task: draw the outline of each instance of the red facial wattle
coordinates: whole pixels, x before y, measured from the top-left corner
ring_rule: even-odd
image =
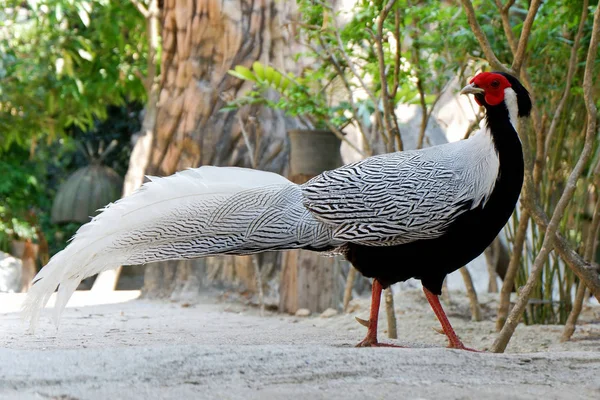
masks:
[[[485,99],[486,103],[493,106],[497,105],[503,101],[504,99],[504,92],[498,93],[489,93],[486,91],[484,99]]]
[[[504,99],[504,90],[512,85],[510,83],[503,75],[495,73],[485,72],[479,74],[470,81],[470,83],[474,83],[478,87],[484,89],[484,99],[487,104],[493,106],[500,104]],[[481,102],[476,98],[479,96],[475,96],[475,101],[481,106],[482,106]]]

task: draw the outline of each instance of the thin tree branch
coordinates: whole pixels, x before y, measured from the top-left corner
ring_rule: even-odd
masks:
[[[503,11],[504,11],[508,12],[511,7],[515,4],[516,0],[509,0],[505,6],[504,5]]]
[[[425,98],[425,94],[421,77],[420,65],[420,47],[417,38],[413,36],[413,49],[412,53],[413,63],[415,65],[417,72],[416,76],[417,80],[416,84],[419,95],[419,98],[422,116],[421,119],[421,124],[418,138],[417,143],[417,149],[422,149],[423,143],[428,118],[427,115],[427,107]],[[415,35],[419,35],[416,32]]]
[[[343,302],[343,311],[346,312],[350,301],[352,298],[352,291],[356,277],[357,270],[354,266],[350,265],[344,291]]]
[[[464,135],[463,134],[463,139],[468,139],[475,128],[478,127],[481,121],[481,117],[480,119],[476,114],[476,119],[471,122],[467,128]]]
[[[385,81],[386,79],[385,62],[383,54],[383,47],[381,38],[369,29],[367,27],[366,30],[376,44],[375,48],[376,48],[381,84],[382,95],[381,96],[383,112],[383,117],[382,126],[383,130],[382,135],[385,139],[386,149],[387,153],[393,151],[394,142],[389,118],[389,110],[386,102],[386,98],[389,100],[387,92],[387,86]],[[377,110],[379,105],[375,102],[374,106]]]
[[[560,342],[565,342],[569,341],[575,331],[578,318],[581,312],[583,305],[584,298],[586,291],[586,287],[584,283],[580,280],[577,290],[572,310],[570,312],[564,327],[563,332],[560,339]]]
[[[332,124],[329,120],[325,120],[324,122],[328,129],[332,131],[341,141],[345,143],[356,152],[363,157],[365,157],[365,153],[357,147],[345,137],[343,133],[340,131],[338,127]]]
[[[577,68],[577,53],[581,39],[582,38],[586,20],[588,15],[588,10],[589,0],[584,0],[581,17],[578,30],[575,36],[571,51],[564,91],[562,96],[557,106],[549,129],[546,136],[544,154],[548,156],[550,147],[555,132],[563,109],[567,99],[570,95],[570,91],[574,75]]]
[[[510,24],[509,13],[510,7],[514,4],[514,0],[509,1],[504,7],[501,0],[495,0],[496,5],[500,13],[502,21],[503,28],[510,47],[513,54],[516,54],[518,48],[518,44],[512,31]]]
[[[485,55],[492,68],[496,70],[514,75],[514,72],[509,68],[499,61],[492,49],[487,37],[481,28],[481,27],[477,21],[472,3],[470,0],[461,0],[464,9],[468,19],[469,24]]]
[[[580,280],[573,306],[573,307],[567,319],[561,338],[561,342],[568,341],[572,336],[575,330],[578,319],[582,309],[585,294],[586,290],[586,286],[584,282]],[[587,235],[584,253],[584,259],[588,262],[590,262],[597,250],[598,244],[597,238],[600,233],[600,197],[597,196],[596,202],[591,223]]]
[[[396,41],[396,51],[394,55],[394,68],[393,72],[394,82],[392,90],[390,94],[391,98],[395,98],[399,87],[400,66],[401,60],[401,45],[400,20],[400,8],[396,8],[394,18],[394,32],[393,34]]]
[[[533,180],[536,187],[537,187],[541,179],[544,160],[544,150],[543,133],[540,115],[539,111],[536,105],[535,96],[532,84],[526,69],[524,67],[524,55],[519,64],[519,70],[512,68],[514,75],[519,75],[521,80],[531,95],[533,105],[531,114],[536,138],[536,154],[533,166]],[[530,8],[526,20],[529,20],[530,24],[527,32],[524,27],[518,44],[510,25],[509,16],[508,11],[515,1],[510,1],[503,7],[500,0],[496,0],[496,5],[501,15],[503,28],[513,55],[513,64],[514,66],[519,52],[519,48],[525,49],[529,37],[531,26],[540,4],[533,4]],[[529,151],[528,145],[525,151]]]
[[[149,18],[150,14],[148,10],[140,1],[136,0],[130,0],[136,7],[141,14],[147,19]]]
[[[398,338],[397,331],[396,316],[395,312],[393,296],[392,288],[391,286],[384,290],[384,296],[386,308],[387,321],[388,325],[388,337],[394,339]]]
[[[520,294],[516,304],[508,317],[507,321],[492,347],[492,352],[503,352],[513,334],[527,304],[534,286],[541,273],[544,264],[549,253],[554,247],[554,240],[559,224],[575,190],[576,184],[591,155],[596,127],[597,111],[593,97],[593,73],[600,32],[600,7],[597,7],[594,16],[593,29],[587,56],[583,83],[584,99],[588,115],[584,148],[577,162],[568,179],[564,190],[559,200],[546,230],[541,249],[535,259],[528,279]]]
[[[254,156],[255,153],[251,143],[250,144],[250,139],[248,134],[245,128],[245,124],[244,124],[240,115],[240,113],[237,113],[238,122],[244,141],[245,144],[247,148],[252,168],[255,169],[257,168],[257,164],[255,159]]]
[[[385,61],[383,49],[383,24],[389,13],[396,2],[396,0],[389,0],[388,2],[380,14],[377,21],[377,34],[375,37],[379,67],[381,86],[382,91],[381,96],[383,105],[384,117],[384,126],[389,139],[390,139],[390,146],[388,151],[394,151],[394,142],[393,138],[400,135],[399,129],[390,99],[388,88],[387,75],[385,69]],[[398,150],[402,150],[401,144]],[[392,129],[392,122],[394,126]]]
[[[600,301],[600,270],[597,264],[593,264],[584,260],[576,251],[571,248],[567,239],[558,233],[556,233],[554,240],[555,249],[563,260],[575,273],[580,279],[586,283],[596,298]],[[542,229],[546,229],[549,223],[549,218],[536,200],[524,199],[535,223]],[[530,187],[533,184],[529,182]]]
[[[363,138],[363,143],[365,146],[365,152],[359,151],[359,152],[364,158],[365,154],[369,156],[373,154],[372,153],[371,145],[369,135],[367,135],[365,128],[358,113],[358,109],[354,100],[354,93],[343,69],[335,54],[322,37],[321,35],[318,35],[318,39],[322,49],[326,51],[331,62],[342,81],[348,93],[348,98],[352,111],[353,117]],[[311,44],[305,44],[309,47],[316,53],[320,53],[320,50],[316,48]]]
[[[462,276],[466,289],[470,303],[471,317],[472,321],[482,321],[481,309],[478,300],[476,291],[470,273],[465,265],[459,269]]]
[[[527,16],[524,22],[519,41],[516,54],[515,55],[512,66],[512,70],[519,74],[524,61],[526,49],[529,38],[531,32],[531,28],[534,22],[536,15],[541,3],[541,0],[532,0],[528,11]]]
[[[252,254],[250,255],[255,275],[255,282],[257,287],[259,308],[259,315],[263,318],[265,309],[264,298],[263,282],[258,258],[259,254]],[[239,125],[245,144],[247,148],[252,168],[256,170],[258,166],[257,159],[248,134],[245,128],[245,125],[238,111],[237,116]],[[257,147],[258,145],[258,138],[257,140]]]
[[[259,312],[260,317],[264,317],[265,308],[264,297],[263,283],[260,266],[258,260],[258,253],[250,255],[252,262],[254,270],[258,294]]]
[[[427,106],[425,100],[425,96],[421,79],[417,77],[417,87],[419,94],[420,102],[420,106],[422,111],[422,115],[420,127],[419,134],[417,142],[417,149],[422,149],[423,145],[428,118]]]
[[[515,278],[520,264],[523,248],[526,238],[527,229],[529,224],[530,215],[528,209],[522,209],[518,227],[513,242],[512,254],[509,263],[505,277],[504,277],[500,293],[499,300],[496,323],[496,330],[499,331],[503,328],[509,313],[510,303],[510,296],[513,290],[515,282]]]
[[[321,49],[316,48],[313,44],[309,43],[305,43],[304,45],[310,48],[315,54],[319,54],[323,50],[325,50],[333,67],[337,73],[337,75],[342,81],[344,87],[348,93],[348,101],[352,110],[352,114],[358,122],[360,132],[365,140],[367,142],[367,136],[362,125],[358,117],[358,109],[354,100],[353,92],[349,82],[338,60],[335,55],[331,49],[323,39],[323,35],[318,35],[319,44],[321,45]]]
[[[425,136],[426,128],[435,108],[437,104],[448,87],[450,82],[442,88],[444,89],[439,91],[437,95],[429,109],[425,108],[426,114],[425,118],[422,121],[421,131],[419,137],[417,148],[422,148],[424,142]]]
[[[339,33],[339,28],[335,19],[333,17],[334,27],[334,31],[335,37],[338,43],[338,47],[341,52],[344,59],[352,73],[356,78],[359,81],[360,85],[365,92],[373,103],[374,105],[375,115],[377,122],[380,126],[384,126],[383,121],[382,115],[377,106],[377,101],[374,94],[370,88],[366,84],[358,72],[356,71],[354,63],[350,58],[345,49]]]
[[[363,125],[358,115],[358,109],[354,100],[353,91],[341,66],[335,55],[320,35],[319,34],[318,39],[322,49],[326,51],[328,56],[338,75],[342,81],[348,93],[348,98],[354,120],[356,121],[360,132],[363,138],[363,142],[365,146],[365,152],[358,152],[362,155],[371,155],[371,148],[368,137],[366,133]],[[316,53],[320,53],[320,50],[316,48],[311,44],[307,43],[306,45]]]

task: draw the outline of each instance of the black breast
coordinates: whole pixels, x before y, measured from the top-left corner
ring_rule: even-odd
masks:
[[[437,238],[429,240],[422,240],[396,246],[376,247],[350,243],[345,246],[345,256],[364,276],[375,278],[385,287],[397,282],[413,278],[420,279],[425,287],[435,294],[441,294],[441,287],[445,276],[463,266],[481,254],[495,238],[511,216],[520,193],[523,181],[523,157],[521,145],[516,132],[509,120],[507,111],[502,103],[500,106],[487,108],[488,123],[499,158],[499,175],[492,193],[485,205],[465,212],[450,226],[445,234]]]

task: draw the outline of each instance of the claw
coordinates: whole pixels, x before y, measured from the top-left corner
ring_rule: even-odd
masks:
[[[370,320],[365,320],[358,317],[355,317],[356,321],[360,324],[368,328],[369,326]]]
[[[436,328],[432,327],[433,330],[439,334],[446,335],[446,334],[442,328]]]

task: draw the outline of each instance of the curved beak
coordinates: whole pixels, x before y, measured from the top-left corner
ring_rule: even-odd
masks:
[[[463,88],[460,92],[461,95],[474,94],[480,94],[485,92],[484,89],[478,87],[473,83],[471,83]]]

